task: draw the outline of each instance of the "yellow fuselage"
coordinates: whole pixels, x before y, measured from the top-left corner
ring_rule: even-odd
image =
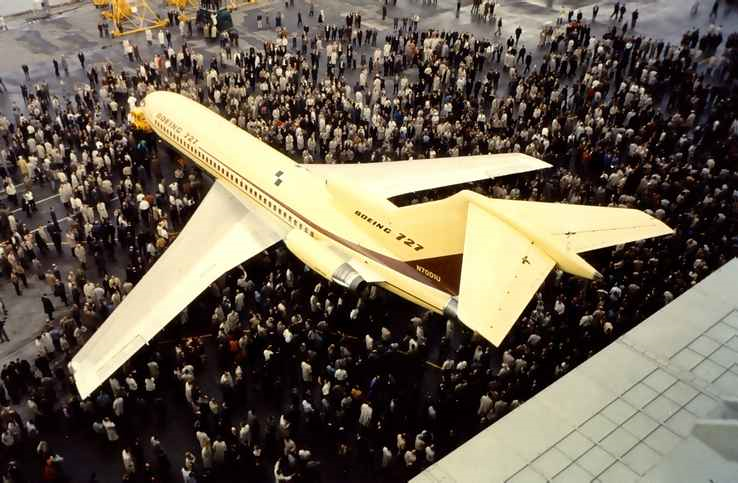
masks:
[[[165,92],[153,92],[146,97],[143,109],[146,119],[155,133],[215,178],[224,181],[235,191],[262,207],[281,223],[302,231],[317,241],[329,243],[343,251],[356,263],[363,264],[381,279],[379,285],[414,303],[440,313],[453,295],[439,287],[436,281],[402,260],[393,237],[387,237],[387,242],[360,224],[366,222],[349,213],[363,212],[364,206],[346,206],[355,202],[356,198],[346,199],[342,194],[346,189],[330,189],[326,179],[310,171],[309,166],[299,164],[200,104],[181,95]],[[353,180],[357,191],[361,191],[361,180]],[[388,203],[385,199],[376,203]]]

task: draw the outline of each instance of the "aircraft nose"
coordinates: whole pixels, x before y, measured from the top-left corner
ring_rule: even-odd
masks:
[[[140,104],[142,110],[145,117],[148,122],[152,122],[154,114],[160,111],[161,105],[161,97],[162,97],[160,92],[153,92],[146,95]]]

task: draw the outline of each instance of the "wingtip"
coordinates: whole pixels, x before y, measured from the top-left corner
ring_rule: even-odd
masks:
[[[77,388],[78,393],[81,400],[85,400],[91,395],[95,388],[88,384],[84,379],[82,380],[75,378],[75,384]]]
[[[90,382],[84,376],[84,370],[80,367],[79,363],[73,360],[68,364],[68,368],[72,376],[79,395],[82,400],[86,399],[91,394],[95,387],[91,387]]]
[[[539,166],[537,169],[547,169],[553,167],[553,165],[539,158],[522,153],[517,153],[522,155],[535,161]]]
[[[670,236],[676,234],[676,230],[674,229],[662,222],[660,222],[660,228],[659,232],[651,236],[653,237]]]

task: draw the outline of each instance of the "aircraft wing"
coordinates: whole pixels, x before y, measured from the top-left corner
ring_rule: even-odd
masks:
[[[164,253],[76,355],[70,364],[80,396],[86,398],[141,347],[146,344],[212,282],[225,272],[281,240],[285,234],[285,228],[274,219],[261,216],[259,207],[250,203],[246,198],[234,196],[222,182],[216,181],[186,226]]]
[[[388,162],[337,164],[313,164],[306,166],[309,170],[328,178],[334,173],[346,179],[358,180],[363,187],[375,194],[388,198],[407,193],[420,191],[542,169],[550,167],[548,163],[522,153],[509,153],[412,160]]]
[[[555,264],[554,260],[524,236],[499,218],[490,216],[480,207],[470,203],[469,207],[458,302],[458,317],[461,322],[479,333],[493,344],[499,346],[530,300]]]

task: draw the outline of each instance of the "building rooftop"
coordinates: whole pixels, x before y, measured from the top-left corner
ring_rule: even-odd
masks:
[[[413,479],[412,483],[491,482],[632,482],[738,482],[738,285],[738,259],[734,259],[668,305],[528,401]]]

